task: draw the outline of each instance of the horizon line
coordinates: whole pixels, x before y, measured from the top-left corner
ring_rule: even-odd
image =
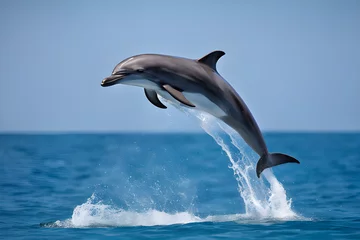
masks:
[[[17,131],[0,131],[0,135],[70,135],[81,134],[85,135],[100,134],[208,134],[204,131],[140,131],[132,130],[134,131],[120,130],[107,131],[101,130],[66,130],[68,131],[63,130],[41,131],[26,131],[21,130]],[[309,133],[326,134],[360,134],[360,130],[353,130],[263,130],[262,133],[265,134],[270,133],[293,134],[305,134]]]

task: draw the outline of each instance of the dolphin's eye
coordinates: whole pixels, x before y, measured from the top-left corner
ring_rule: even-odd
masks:
[[[144,69],[140,68],[136,70],[138,71],[137,72],[139,73],[143,73],[144,71]]]

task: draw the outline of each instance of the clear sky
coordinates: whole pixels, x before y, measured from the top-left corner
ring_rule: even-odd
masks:
[[[175,109],[160,110],[148,102],[141,88],[121,85],[105,88],[100,87],[101,80],[110,74],[116,64],[129,56],[142,53],[160,53],[197,59],[214,50],[223,50],[227,54],[218,62],[218,71],[238,92],[247,104],[262,130],[360,130],[360,1],[353,0],[339,1],[242,1],[238,0],[218,1],[205,0],[191,1],[145,1],[74,1],[66,0],[58,1],[36,0],[28,1],[0,0],[0,131],[200,131],[200,127],[194,121]]]

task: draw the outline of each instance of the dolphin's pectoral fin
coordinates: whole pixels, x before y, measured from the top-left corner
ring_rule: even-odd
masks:
[[[185,97],[181,92],[175,89],[171,86],[166,84],[167,85],[163,85],[163,88],[173,97],[177,100],[185,105],[192,107],[195,107],[195,105],[193,104],[187,99]]]
[[[226,53],[222,51],[214,51],[212,52],[197,60],[197,61],[207,65],[208,66],[214,70],[217,71],[216,66],[216,64],[220,57],[222,57]]]
[[[147,98],[151,103],[157,107],[164,109],[168,108],[162,103],[161,102],[159,99],[155,90],[147,89],[145,87],[144,91]]]

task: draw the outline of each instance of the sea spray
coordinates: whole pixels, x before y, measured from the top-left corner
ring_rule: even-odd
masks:
[[[286,192],[281,183],[275,177],[271,169],[267,169],[263,172],[262,176],[259,180],[255,174],[256,165],[258,158],[247,151],[246,150],[246,145],[235,131],[214,117],[206,113],[177,106],[176,107],[189,115],[195,116],[200,122],[200,126],[211,136],[227,155],[231,163],[230,167],[233,171],[236,178],[240,195],[244,201],[245,207],[246,215],[252,218],[257,218],[288,219],[297,218],[298,216],[291,208],[291,199],[287,199]],[[221,135],[221,132],[225,132],[230,139],[231,143],[228,144],[225,137]],[[237,151],[232,151],[229,145],[232,145]],[[268,185],[263,181],[264,177],[267,181]]]
[[[108,227],[131,226],[146,226],[163,225],[182,224],[204,222],[220,222],[235,221],[242,224],[260,223],[267,224],[274,221],[310,220],[298,215],[291,209],[291,199],[287,199],[286,192],[282,185],[275,177],[271,169],[266,169],[262,174],[260,179],[256,177],[255,170],[256,164],[258,160],[258,156],[251,151],[236,132],[219,120],[208,114],[175,105],[174,106],[188,115],[194,117],[200,121],[200,125],[216,142],[228,156],[230,163],[229,167],[232,169],[237,183],[239,193],[245,204],[245,213],[237,214],[208,216],[203,218],[195,215],[190,211],[183,211],[170,213],[151,208],[145,209],[141,211],[128,209],[126,210],[112,205],[104,204],[101,200],[97,200],[94,194],[84,203],[75,207],[71,219],[50,223],[42,224],[43,227],[79,228],[86,227]]]
[[[163,225],[184,224],[198,222],[203,222],[206,220],[198,217],[191,213],[187,212],[169,213],[155,209],[151,209],[141,212],[126,210],[110,205],[108,205],[96,200],[96,196],[94,193],[86,202],[75,207],[71,218],[63,221],[58,221],[51,223],[44,223],[40,225],[44,227],[71,228],[105,227],[134,226],[150,226]]]

